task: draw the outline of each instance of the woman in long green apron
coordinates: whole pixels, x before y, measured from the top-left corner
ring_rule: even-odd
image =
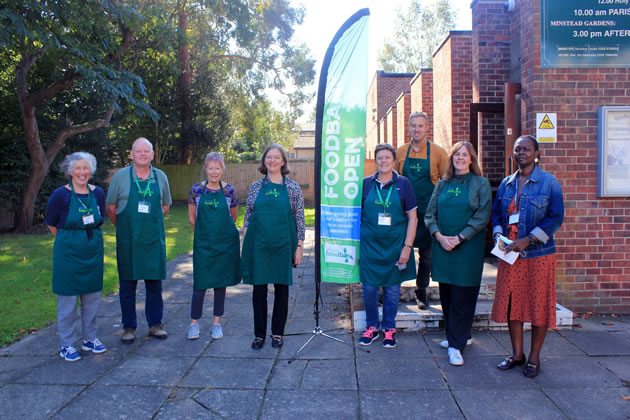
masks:
[[[200,338],[199,320],[202,314],[204,296],[208,288],[214,288],[214,320],[212,328],[212,339],[219,339],[223,337],[221,318],[224,313],[224,305],[227,287],[237,284],[240,280],[240,239],[235,223],[238,216],[238,198],[233,185],[221,183],[221,179],[225,168],[223,156],[217,153],[207,153],[204,165],[205,182],[196,184],[192,187],[188,202],[188,215],[194,234],[193,262],[194,280],[191,307],[191,323],[188,329],[188,339],[192,340]]]
[[[416,274],[415,260],[412,247],[416,231],[417,220],[415,195],[409,180],[393,171],[396,151],[390,144],[378,144],[374,154],[378,172],[363,180],[363,187],[360,238],[360,273],[366,317],[366,330],[360,339],[360,345],[369,345],[379,337],[379,328],[384,332],[383,348],[392,348],[396,346],[395,333],[395,320],[399,303],[400,285],[403,281],[415,278]],[[378,316],[378,289],[383,288],[383,309],[382,322]]]
[[[283,346],[283,337],[288,311],[288,286],[292,284],[292,267],[301,264],[303,254],[304,228],[304,203],[302,191],[296,182],[284,176],[289,173],[286,154],[280,145],[272,144],[264,152],[259,170],[266,177],[252,184],[248,193],[244,226],[245,235],[241,259],[241,272],[244,283],[253,285],[254,332],[255,336],[251,346],[255,349],[262,349],[265,340],[267,324],[267,284],[274,283],[274,303],[272,317],[272,347],[279,347]]]
[[[99,354],[108,350],[96,337],[96,316],[100,303],[100,295],[103,285],[103,262],[104,254],[102,233],[100,227],[104,221],[105,195],[101,188],[87,183],[96,168],[96,160],[93,155],[83,152],[77,152],[65,157],[60,168],[70,180],[69,184],[55,190],[48,201],[45,223],[55,238],[53,253],[53,291],[57,296],[58,328],[61,345],[60,356],[68,361],[78,361],[82,358],[75,347],[77,319],[77,302],[81,300],[81,317],[83,339],[81,349]]]
[[[482,176],[473,146],[468,142],[458,142],[451,148],[447,173],[444,179],[437,184],[427,208],[425,224],[433,236],[432,253],[432,276],[439,283],[440,297],[446,328],[446,340],[439,344],[448,349],[449,361],[452,365],[460,366],[464,363],[461,353],[471,341],[471,330],[484,264],[485,227],[489,221],[491,208],[491,190],[488,180]]]

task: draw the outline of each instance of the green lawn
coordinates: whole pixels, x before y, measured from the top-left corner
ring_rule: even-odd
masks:
[[[52,293],[52,253],[54,238],[49,234],[35,234],[33,235],[0,235],[0,309],[0,346],[4,346],[28,333],[42,328],[56,321],[56,295]],[[167,261],[192,250],[193,236],[188,222],[186,206],[173,206],[165,222]],[[108,221],[103,227],[105,247],[104,295],[118,290],[118,278],[116,265],[115,228]],[[314,226],[314,208],[305,209],[307,226]],[[242,227],[245,210],[244,206],[240,206],[237,226]]]

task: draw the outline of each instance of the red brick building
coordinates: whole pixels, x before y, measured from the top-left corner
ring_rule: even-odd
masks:
[[[558,302],[575,312],[630,313],[630,198],[601,198],[597,196],[598,128],[598,107],[606,105],[630,105],[630,68],[542,68],[541,63],[541,0],[520,0],[515,2],[513,10],[507,10],[504,0],[474,0],[472,4],[472,31],[451,31],[434,54],[434,69],[421,69],[415,76],[401,78],[387,89],[370,89],[368,100],[368,134],[379,131],[378,123],[390,107],[396,106],[398,133],[411,112],[423,111],[430,115],[433,140],[446,147],[460,140],[469,140],[476,145],[484,173],[495,188],[504,176],[514,170],[509,161],[514,139],[522,134],[536,135],[536,113],[557,113],[557,138],[555,143],[541,143],[541,168],[555,175],[562,185],[565,203],[565,219],[563,227],[556,235],[558,265],[556,274]],[[400,95],[410,90],[410,107],[401,107]],[[372,87],[387,73],[380,72],[375,77]],[[402,144],[404,138],[398,134],[398,144]]]
[[[391,141],[386,141],[387,129],[380,126],[382,121],[386,121],[386,114],[389,109],[396,105],[396,101],[402,92],[409,90],[409,83],[415,75],[414,73],[388,73],[380,70],[376,72],[368,91],[367,102],[366,127],[366,159],[373,159],[373,151],[377,144],[385,142],[391,143]]]

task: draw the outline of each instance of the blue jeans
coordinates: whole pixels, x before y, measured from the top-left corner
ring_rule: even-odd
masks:
[[[136,289],[138,281],[132,281],[119,279],[120,289],[119,295],[122,315],[122,320],[123,328],[137,329],[136,306]],[[146,292],[145,314],[149,327],[162,323],[163,310],[162,287],[162,280],[144,280]]]
[[[380,287],[369,286],[362,283],[364,305],[366,313],[366,323],[367,327],[374,327],[383,329],[396,328],[395,320],[397,313],[399,303],[400,291],[400,285],[386,287],[382,287],[383,291],[383,319],[379,323],[378,310],[378,292]]]

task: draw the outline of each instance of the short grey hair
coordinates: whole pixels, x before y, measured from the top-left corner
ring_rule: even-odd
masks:
[[[409,115],[409,124],[411,124],[412,119],[418,117],[423,117],[428,125],[429,121],[429,118],[427,114],[423,112],[416,112]]]
[[[214,161],[220,162],[224,170],[225,168],[225,164],[224,157],[220,154],[215,152],[211,152],[206,155],[204,163],[204,172],[209,162]]]
[[[64,175],[69,179],[71,178],[73,168],[76,162],[83,160],[87,161],[90,167],[91,174],[94,174],[97,168],[97,162],[95,156],[89,153],[85,152],[75,152],[65,157],[59,166]]]

